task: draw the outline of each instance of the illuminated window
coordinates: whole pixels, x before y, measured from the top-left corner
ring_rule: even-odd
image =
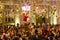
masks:
[[[10,5],[5,5],[5,15],[4,13],[5,17],[4,15],[5,19],[5,22],[14,22],[14,13],[11,13]]]

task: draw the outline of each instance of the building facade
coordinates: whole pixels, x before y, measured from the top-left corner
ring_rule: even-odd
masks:
[[[40,23],[44,23],[44,20],[45,22],[45,23],[56,24],[60,24],[60,20],[59,17],[60,19],[59,14],[60,14],[59,9],[60,8],[59,5],[60,7],[59,2],[60,4],[59,0],[52,0],[54,1],[50,0],[15,0],[17,1],[11,0],[7,0],[3,1],[1,0],[0,3],[0,23],[2,23],[4,25],[15,25],[16,27],[17,23],[21,24],[25,21],[23,20],[25,16],[23,15],[25,15],[28,16],[26,21],[36,24],[40,22]],[[42,20],[43,17],[43,22]],[[26,14],[27,14],[28,15],[26,15]],[[45,17],[45,20],[44,19]]]

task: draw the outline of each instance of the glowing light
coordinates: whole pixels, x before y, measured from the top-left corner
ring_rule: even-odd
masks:
[[[45,9],[42,9],[38,7],[36,7],[36,11],[37,13],[41,13],[46,12]]]
[[[30,11],[30,6],[24,6],[23,5],[22,10],[26,11]]]
[[[28,23],[30,19],[28,17],[27,19]]]
[[[18,12],[20,10],[17,9],[16,11]]]
[[[0,9],[3,9],[5,7],[2,5],[0,5]]]
[[[56,15],[57,15],[57,11],[55,11],[54,18],[54,25],[57,24],[57,20]]]
[[[20,24],[19,16],[17,14],[16,16],[15,21],[15,26],[17,26],[18,22]]]
[[[39,7],[36,7],[37,10]]]
[[[57,24],[56,17],[54,17],[54,25]]]
[[[31,6],[29,4],[25,3],[25,4],[22,8],[23,11],[30,11]]]

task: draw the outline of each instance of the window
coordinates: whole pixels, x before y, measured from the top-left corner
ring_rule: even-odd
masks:
[[[5,5],[5,11],[4,16],[5,18],[5,22],[10,22],[8,23],[13,22],[14,22],[14,13],[12,7],[14,5]],[[11,12],[11,10],[12,10],[12,11]]]

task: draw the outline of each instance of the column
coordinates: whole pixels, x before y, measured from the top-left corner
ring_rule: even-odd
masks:
[[[60,1],[57,0],[57,12],[58,10],[57,15],[57,23],[60,24]]]

